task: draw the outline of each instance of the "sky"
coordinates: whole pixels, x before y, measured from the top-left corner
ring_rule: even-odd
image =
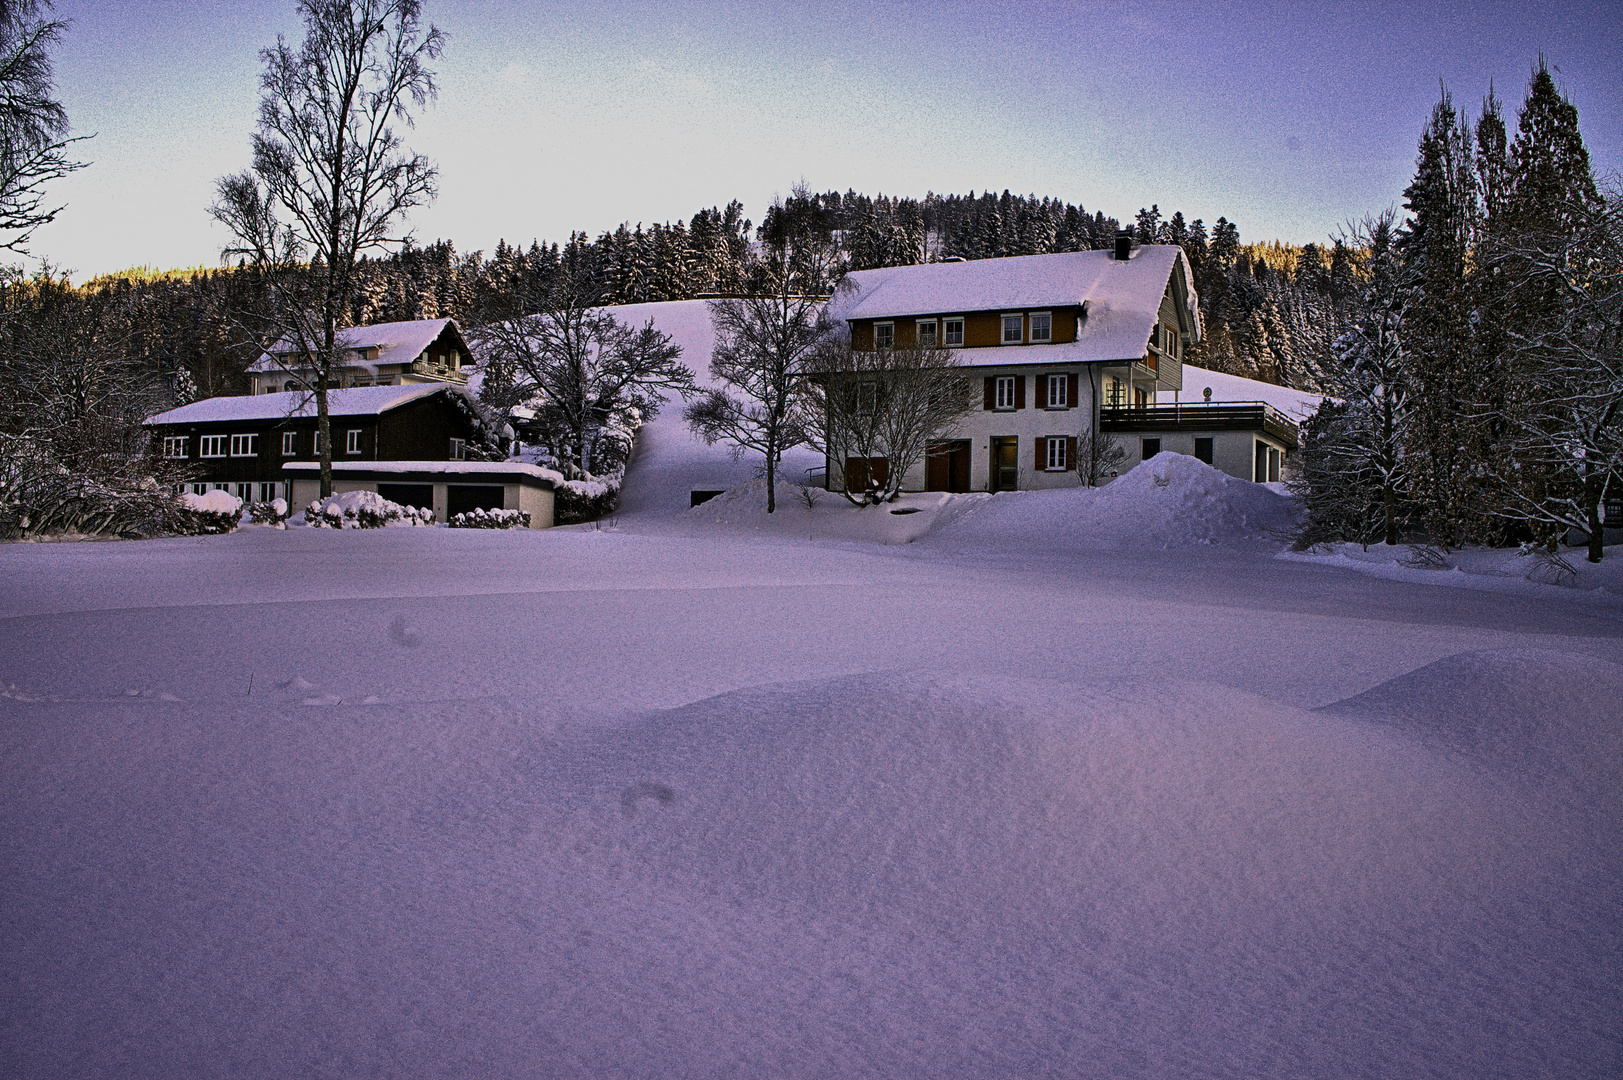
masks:
[[[1335,6],[1277,3],[845,3],[424,0],[424,17],[447,33],[436,101],[418,113],[404,143],[438,164],[439,198],[402,224],[420,244],[448,238],[463,252],[609,230],[622,223],[687,220],[699,209],[739,199],[752,220],[794,186],[911,196],[989,190],[1053,196],[1127,221],[1142,207],[1237,222],[1243,241],[1323,242],[1348,222],[1402,201],[1422,127],[1444,83],[1471,117],[1492,82],[1513,121],[1536,57],[1545,54],[1575,105],[1598,175],[1623,173],[1623,25],[1605,3],[1368,3]],[[35,234],[31,252],[79,280],[128,268],[216,265],[227,235],[207,214],[217,178],[246,169],[259,92],[260,52],[281,34],[296,43],[303,34],[292,0],[57,0],[56,13],[72,23],[56,56],[57,87],[89,165],[49,189],[62,214]]]

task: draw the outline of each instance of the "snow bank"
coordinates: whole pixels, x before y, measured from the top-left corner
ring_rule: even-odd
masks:
[[[1292,528],[1296,510],[1292,498],[1270,488],[1233,478],[1187,455],[1163,451],[1103,487],[956,496],[954,509],[943,515],[943,524],[930,541],[957,550],[976,550],[989,553],[1019,547],[1039,554],[1102,548],[1171,548],[1284,542]]]
[[[1307,551],[1283,551],[1276,556],[1283,560],[1333,566],[1388,580],[1531,597],[1558,596],[1569,602],[1615,604],[1623,592],[1623,544],[1606,547],[1602,563],[1589,563],[1583,548],[1566,548],[1558,555],[1564,565],[1545,559],[1538,553],[1502,548],[1468,548],[1445,551],[1423,545],[1342,543],[1319,544]]]

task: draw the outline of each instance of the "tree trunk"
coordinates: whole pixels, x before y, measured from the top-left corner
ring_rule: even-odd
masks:
[[[1588,518],[1588,547],[1587,560],[1592,563],[1602,563],[1604,551],[1604,527],[1601,516],[1603,491],[1597,480],[1595,467],[1593,461],[1586,461],[1584,487]]]

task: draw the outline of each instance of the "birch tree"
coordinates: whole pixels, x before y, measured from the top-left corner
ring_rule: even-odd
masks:
[[[426,64],[440,55],[445,37],[436,27],[421,25],[419,0],[299,0],[306,38],[297,49],[279,37],[276,46],[262,51],[261,99],[251,169],[218,180],[211,215],[232,233],[222,258],[247,262],[267,277],[274,295],[269,328],[290,351],[288,365],[313,371],[306,388],[315,399],[321,446],[320,479],[322,496],[331,494],[332,476],[328,392],[344,363],[338,332],[349,323],[348,310],[357,261],[364,252],[401,244],[410,237],[393,235],[405,214],[435,197],[437,171],[427,158],[404,149],[394,123],[412,124],[411,109],[423,107],[436,93],[434,76]]]

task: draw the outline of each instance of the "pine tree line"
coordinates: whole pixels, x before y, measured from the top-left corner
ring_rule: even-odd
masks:
[[[1407,533],[1446,546],[1520,538],[1553,547],[1570,528],[1589,534],[1589,558],[1600,560],[1604,500],[1623,495],[1623,226],[1623,195],[1597,187],[1579,128],[1577,110],[1559,90],[1542,59],[1533,73],[1512,139],[1491,87],[1474,125],[1455,105],[1445,87],[1421,136],[1415,177],[1404,193],[1407,216],[1399,224],[1394,212],[1366,220],[1357,238],[1366,271],[1357,278],[1352,328],[1338,339],[1333,362],[1321,372],[1323,386],[1341,402],[1309,425],[1304,491],[1311,516],[1303,540],[1397,541]]]

